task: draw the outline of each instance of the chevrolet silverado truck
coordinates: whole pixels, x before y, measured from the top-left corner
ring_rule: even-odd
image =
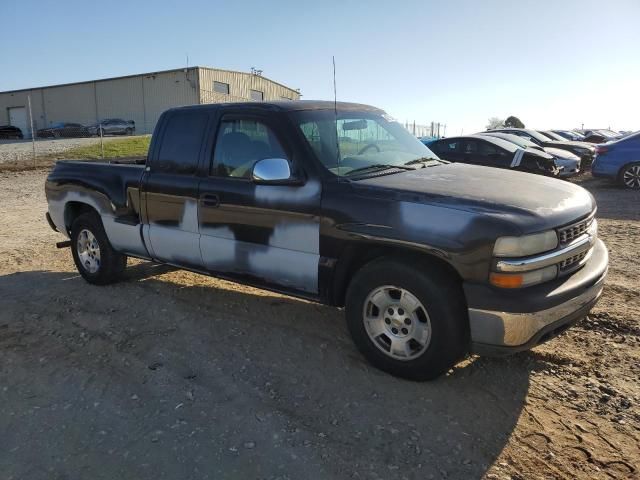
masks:
[[[351,336],[361,353],[376,367],[402,377],[425,380],[440,375],[469,353],[501,355],[529,349],[559,334],[588,313],[601,294],[608,266],[608,252],[597,234],[595,199],[580,186],[540,175],[443,161],[380,109],[358,104],[311,101],[201,105],[169,109],[158,119],[145,164],[113,164],[77,161],[59,161],[46,180],[49,226],[69,238],[58,245],[70,248],[78,271],[91,284],[105,285],[122,277],[129,256],[169,265],[343,308]]]

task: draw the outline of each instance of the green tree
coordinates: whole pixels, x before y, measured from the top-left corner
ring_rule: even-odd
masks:
[[[505,128],[506,127],[521,128],[525,128],[525,126],[523,122],[517,117],[513,116],[508,116],[504,123]]]
[[[500,118],[496,117],[490,117],[486,126],[486,129],[488,130],[505,127],[504,126],[504,120]]]

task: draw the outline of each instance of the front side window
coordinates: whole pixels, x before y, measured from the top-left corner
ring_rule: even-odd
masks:
[[[259,120],[247,119],[234,119],[232,120],[223,120],[218,131],[211,174],[217,176],[244,178],[250,178],[252,168],[256,161],[266,158],[287,158],[285,151],[269,126]]]
[[[213,85],[214,92],[225,94],[229,94],[230,92],[228,83],[219,82],[214,80]]]
[[[381,166],[403,166],[416,160],[430,158],[439,158],[428,148],[399,124],[388,119],[386,115],[364,112],[339,112],[336,120],[335,112],[327,110],[299,112],[295,115],[299,127],[308,144],[321,162],[332,174],[346,176],[360,172],[369,167],[374,168]]]
[[[263,93],[262,91],[254,90],[250,90],[250,96],[251,100],[256,101],[263,101]]]

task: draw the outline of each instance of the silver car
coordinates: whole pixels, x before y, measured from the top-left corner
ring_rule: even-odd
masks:
[[[115,118],[110,119],[105,119],[95,124],[88,127],[90,133],[98,136],[103,135],[133,135],[135,132],[135,122],[132,120],[126,120]]]
[[[554,156],[557,165],[563,167],[563,169],[560,174],[561,177],[566,177],[576,175],[580,173],[581,163],[580,157],[566,150],[550,147],[544,147],[544,151]]]

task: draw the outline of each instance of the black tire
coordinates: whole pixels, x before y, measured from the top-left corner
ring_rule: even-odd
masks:
[[[133,129],[131,128],[126,128],[125,133],[125,134],[129,136],[133,135]]]
[[[469,352],[468,318],[463,294],[459,282],[443,268],[431,268],[427,265],[411,266],[410,262],[389,258],[381,258],[366,265],[357,272],[350,283],[347,293],[345,309],[348,327],[354,342],[362,354],[376,367],[393,375],[413,380],[430,380],[442,375]],[[364,315],[365,303],[369,294],[377,288],[389,285],[396,286],[408,291],[420,301],[427,312],[431,328],[431,337],[424,351],[416,358],[400,360],[393,358],[376,346],[365,328]]]
[[[624,187],[628,189],[635,190],[640,190],[640,162],[635,162],[625,166],[621,171],[619,175],[619,183]]]
[[[107,237],[100,219],[96,213],[85,213],[77,217],[72,224],[71,239],[71,248],[73,257],[78,271],[87,282],[98,285],[105,285],[115,282],[121,278],[126,267],[127,260],[126,256],[115,251],[112,247]],[[91,271],[85,266],[80,258],[78,243],[79,237],[82,231],[89,231],[97,241],[99,248],[99,265],[96,271]]]

